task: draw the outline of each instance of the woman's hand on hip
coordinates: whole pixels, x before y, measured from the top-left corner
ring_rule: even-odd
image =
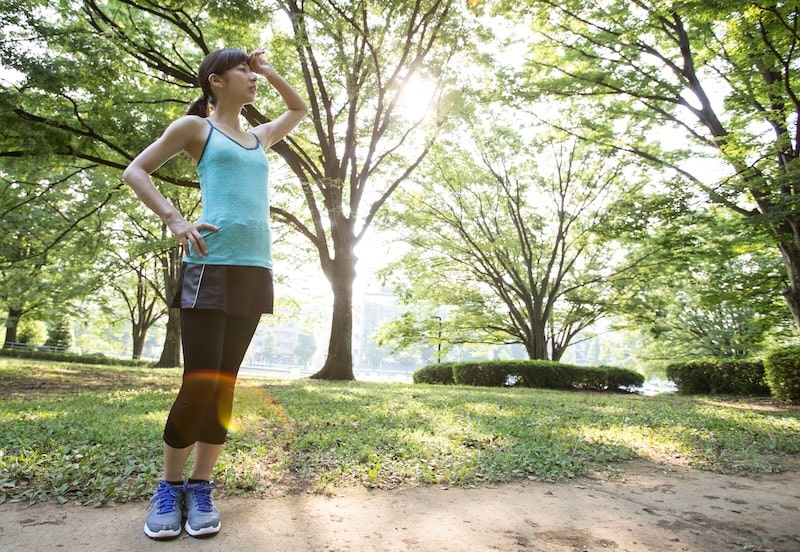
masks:
[[[193,223],[184,220],[184,221],[170,225],[170,229],[177,235],[181,242],[185,254],[190,255],[190,246],[193,251],[200,256],[205,256],[208,252],[204,238],[200,231],[204,230],[217,231],[218,227],[205,222]]]

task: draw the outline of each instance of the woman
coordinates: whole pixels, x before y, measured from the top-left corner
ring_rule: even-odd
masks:
[[[179,536],[184,515],[186,532],[193,536],[215,535],[220,529],[220,515],[211,498],[211,475],[227,435],[236,376],[262,313],[273,312],[271,236],[269,222],[269,167],[264,150],[285,137],[304,117],[308,108],[298,93],[264,60],[261,48],[249,54],[235,48],[210,52],[201,63],[198,74],[203,96],[189,107],[187,115],[173,122],[163,134],[132,161],[122,176],[148,208],[157,214],[180,240],[184,251],[181,280],[172,306],[181,308],[184,369],[182,385],[165,424],[163,448],[164,472],[148,508],[144,531],[150,538],[159,539]],[[150,175],[171,158],[184,151],[196,165],[204,207],[198,222],[188,222],[153,184]],[[282,98],[287,108],[280,116],[245,133],[239,124],[242,107],[255,101],[258,75],[266,79]],[[191,452],[195,452],[190,478],[184,482],[184,470]]]

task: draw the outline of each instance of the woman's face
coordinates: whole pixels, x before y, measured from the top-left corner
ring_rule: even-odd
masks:
[[[224,71],[221,77],[224,84],[225,95],[230,97],[231,100],[235,100],[244,104],[252,103],[256,99],[257,85],[257,75],[251,71],[250,67],[245,61]]]

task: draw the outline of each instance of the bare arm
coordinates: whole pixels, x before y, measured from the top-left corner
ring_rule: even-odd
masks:
[[[133,189],[142,202],[160,218],[181,241],[184,251],[188,253],[190,245],[203,256],[207,253],[205,241],[199,232],[204,229],[217,230],[215,226],[202,222],[195,224],[189,223],[173,205],[160,192],[152,182],[151,175],[154,172],[171,158],[190,147],[199,140],[203,140],[207,127],[199,117],[184,117],[172,123],[159,138],[139,154],[123,172],[123,178]]]
[[[263,49],[257,49],[250,55],[249,64],[252,71],[263,76],[281,96],[285,103],[287,108],[281,115],[269,122],[256,127],[251,131],[257,135],[265,147],[269,147],[284,138],[291,130],[295,128],[305,116],[308,110],[307,104],[294,88],[278,75],[270,63],[262,59]]]

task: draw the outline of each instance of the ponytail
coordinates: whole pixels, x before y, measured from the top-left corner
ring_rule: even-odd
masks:
[[[198,99],[191,104],[187,109],[186,114],[189,115],[196,115],[204,118],[208,117],[209,113],[209,98],[205,95],[204,95]]]

